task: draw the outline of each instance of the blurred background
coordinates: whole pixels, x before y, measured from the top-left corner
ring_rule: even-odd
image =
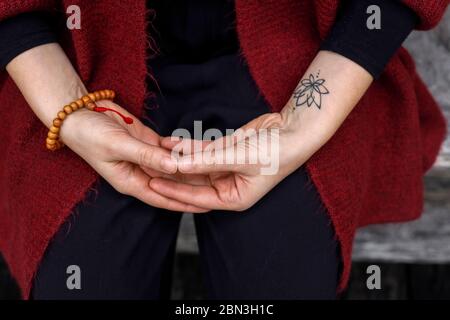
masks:
[[[393,300],[400,299],[450,299],[450,134],[435,165],[424,179],[425,191],[425,201],[424,214],[419,220],[401,224],[386,224],[367,227],[359,230],[354,246],[352,274],[348,290],[340,297],[347,300],[360,299],[378,300],[383,299]],[[447,10],[446,16],[437,28],[429,33],[415,32],[407,39],[405,45],[415,58],[419,72],[446,115],[450,131],[450,10]],[[192,217],[185,214],[183,221],[177,247],[172,294],[174,299],[200,299],[205,296],[202,287],[201,273],[198,258],[198,251]],[[19,291],[14,281],[10,276],[2,258],[0,256],[0,299],[19,299]],[[381,290],[368,290],[366,283],[368,276],[366,270],[369,265],[379,265],[381,272]]]

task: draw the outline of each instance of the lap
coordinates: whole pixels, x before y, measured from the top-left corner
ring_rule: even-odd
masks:
[[[123,195],[114,190],[107,182],[101,180],[95,192],[91,192],[85,200],[77,206],[74,212],[60,228],[47,249],[36,275],[32,295],[34,299],[154,299],[168,296],[168,286],[165,282],[170,280],[171,262],[181,215],[154,208],[128,196]],[[70,274],[67,274],[67,268],[72,265],[79,266],[81,289],[68,289],[66,282]]]
[[[214,212],[194,216],[207,292],[211,298],[249,299],[278,299],[335,298],[340,262],[339,249],[331,223],[316,191],[304,169],[300,168],[284,180],[254,206],[243,212]],[[61,227],[49,246],[36,275],[32,296],[36,299],[159,299],[169,297],[173,253],[181,215],[153,208],[127,196],[121,195],[104,181],[98,188],[98,195],[91,194],[84,202],[78,205],[74,213]],[[79,266],[81,273],[81,289],[69,290],[66,283],[69,276],[66,271],[70,265]]]
[[[246,211],[237,213],[219,212],[196,216],[196,225],[200,249],[208,291],[212,298],[286,299],[306,299],[310,298],[331,299],[336,297],[340,261],[339,250],[331,222],[316,190],[304,169],[300,168],[284,180],[254,206]]]

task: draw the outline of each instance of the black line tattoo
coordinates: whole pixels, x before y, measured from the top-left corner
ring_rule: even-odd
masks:
[[[303,79],[295,90],[293,96],[296,100],[294,109],[295,108],[305,104],[309,107],[315,105],[319,110],[321,107],[322,99],[322,95],[329,94],[329,90],[324,86],[325,80],[319,78],[320,70],[319,70],[316,75],[310,74],[309,78]]]

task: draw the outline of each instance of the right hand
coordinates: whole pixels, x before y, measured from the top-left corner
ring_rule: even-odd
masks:
[[[175,174],[177,170],[176,160],[172,158],[170,152],[160,146],[160,137],[152,130],[141,123],[138,119],[116,104],[110,101],[104,100],[95,103],[99,106],[112,108],[133,119],[133,124],[126,124],[114,112],[98,113],[84,109],[78,110],[66,118],[61,128],[60,137],[67,146],[85,160],[91,167],[111,184],[117,191],[134,197],[152,206],[167,209],[173,211],[200,213],[208,210],[162,196],[149,187],[151,179],[155,177],[167,176]]]

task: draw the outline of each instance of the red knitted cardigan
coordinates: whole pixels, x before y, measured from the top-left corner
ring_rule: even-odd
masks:
[[[352,243],[356,228],[366,224],[410,220],[418,217],[422,212],[423,174],[433,164],[445,134],[445,120],[437,105],[416,73],[414,63],[406,50],[400,49],[390,62],[380,79],[374,82],[363,98],[332,139],[308,161],[307,168],[332,219],[342,251],[344,265],[339,289],[345,288],[350,272]],[[24,297],[28,297],[35,272],[50,240],[59,227],[96,181],[97,175],[85,162],[67,148],[56,153],[48,152],[45,147],[46,129],[32,112],[17,88],[5,72],[0,72],[0,117],[2,124],[0,137],[0,249],[20,286]],[[146,91],[145,81],[147,74],[146,60],[148,44],[146,31],[147,13],[145,1],[71,0],[0,0],[0,20],[26,11],[48,10],[64,16],[67,6],[75,4],[81,7],[82,30],[64,31],[61,42],[88,89],[112,88],[118,92],[118,102],[137,116],[142,113]],[[317,52],[320,43],[334,22],[340,0],[236,0],[237,28],[243,56],[262,94],[274,111],[280,110],[289,98],[297,83]],[[420,17],[419,29],[428,29],[436,25],[444,12],[449,0],[404,0]]]

